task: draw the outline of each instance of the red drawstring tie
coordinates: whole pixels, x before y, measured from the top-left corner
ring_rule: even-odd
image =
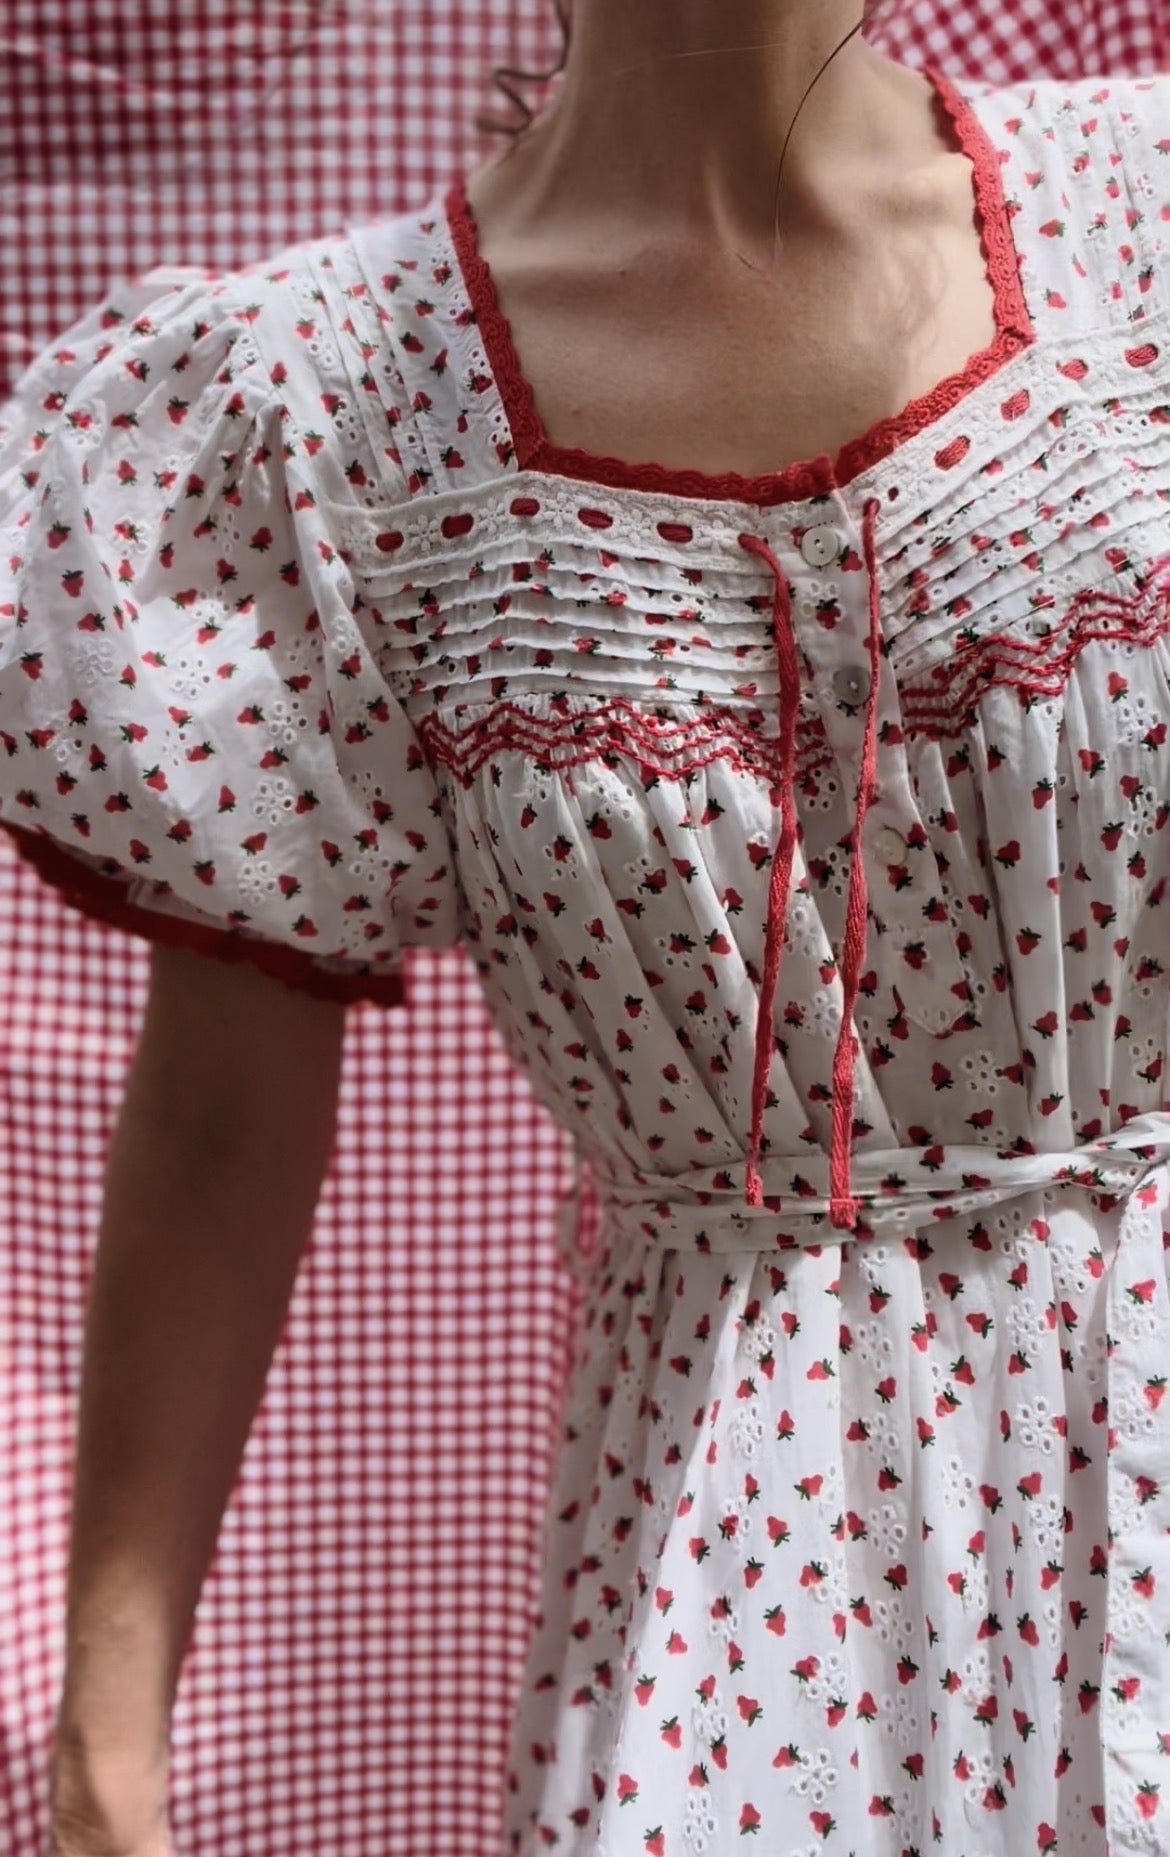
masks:
[[[872,498],[865,507],[863,530],[869,585],[871,683],[867,700],[862,766],[849,842],[851,865],[843,948],[843,1015],[834,1058],[830,1176],[830,1218],[835,1230],[854,1230],[859,1203],[851,1194],[851,1160],[853,1084],[857,1043],[851,1027],[866,948],[868,901],[860,837],[876,771],[876,710],[880,673],[880,592],[876,569],[874,530],[880,504]],[[778,656],[781,705],[781,836],[772,864],[763,977],[758,1013],[752,1098],[752,1131],[746,1171],[745,1203],[756,1208],[762,1204],[762,1184],[756,1167],[774,1038],[773,1007],[786,926],[789,886],[796,841],[796,818],[794,800],[796,725],[801,693],[799,665],[787,582],[781,564],[767,542],[745,533],[738,538],[742,547],[767,561],[775,577],[777,591],[773,614],[773,630]]]

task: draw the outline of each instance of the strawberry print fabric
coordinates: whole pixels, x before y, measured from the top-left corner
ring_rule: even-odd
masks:
[[[229,960],[245,959],[319,996],[395,1005],[404,997],[398,952],[403,945],[452,946],[459,938],[457,883],[433,781],[411,727],[378,670],[377,645],[353,610],[353,586],[321,512],[324,499],[346,491],[360,468],[347,448],[365,440],[322,295],[298,251],[291,262],[210,279],[193,267],[161,267],[114,292],[33,362],[0,415],[0,497],[5,575],[0,652],[0,760],[4,773],[1,822],[44,876],[80,906],[129,930]]]
[[[38,363],[7,412],[0,809],[51,882],[76,865],[79,906],[134,905],[139,933],[194,931],[303,983],[382,989],[401,943],[466,940],[501,1037],[576,1146],[604,1210],[593,1252],[570,1252],[585,1298],[548,1518],[545,1572],[507,1771],[507,1857],[710,1857],[742,1844],[792,1855],[945,1851],[952,1857],[1163,1851],[1170,1835],[1170,1117],[1164,1105],[1170,587],[1170,79],[959,85],[930,73],[971,173],[997,307],[996,340],[963,371],[843,451],[764,478],[710,477],[554,448],[544,435],[458,183],[419,212],[351,228],[230,278],[151,282],[122,300],[110,351],[102,313]],[[282,815],[268,787],[251,731],[281,717]],[[272,889],[254,883],[246,809],[274,867]],[[116,485],[127,460],[136,480],[124,535]]]

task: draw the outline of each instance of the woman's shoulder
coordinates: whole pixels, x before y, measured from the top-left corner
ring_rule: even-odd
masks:
[[[1094,141],[1104,132],[1118,131],[1123,144],[1135,139],[1145,147],[1160,152],[1170,166],[1170,71],[1141,74],[1091,73],[1070,77],[1052,75],[1004,82],[970,77],[955,78],[956,87],[985,113],[995,113],[1008,128],[1018,133],[1030,122],[1052,129],[1065,128],[1084,138],[1084,153],[1092,155]]]

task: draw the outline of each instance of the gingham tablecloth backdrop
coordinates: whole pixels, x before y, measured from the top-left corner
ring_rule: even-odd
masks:
[[[578,1305],[553,1241],[557,1200],[572,1180],[572,1151],[502,1051],[465,952],[407,953],[409,1010],[350,1009],[338,1143],[294,1301],[200,1606],[175,1716],[173,1818],[181,1857],[495,1857],[509,1722],[535,1599],[542,1513]],[[0,0],[6,78],[0,163],[4,260],[0,396],[32,356],[116,282],[166,259],[227,269],[348,222],[412,208],[494,146],[473,124],[480,111],[510,115],[489,74],[496,64],[547,70],[560,50],[549,0],[319,0]],[[0,1854],[43,1857],[47,1827],[47,1753],[61,1671],[66,1530],[84,1298],[97,1232],[105,1154],[146,996],[147,944],[69,911],[0,838]],[[889,55],[990,79],[1144,74],[1170,66],[1168,0],[887,0],[865,28]],[[580,1243],[590,1239],[594,1206],[586,1190]]]

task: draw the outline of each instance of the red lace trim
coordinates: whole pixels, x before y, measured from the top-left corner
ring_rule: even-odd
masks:
[[[0,819],[0,827],[8,833],[22,859],[62,896],[64,902],[88,917],[164,946],[184,948],[227,964],[247,962],[295,990],[320,998],[350,1005],[366,999],[386,1009],[407,1003],[402,971],[386,976],[336,975],[321,969],[306,955],[282,945],[220,931],[178,918],[161,915],[126,902],[124,884],[94,871],[77,860],[51,838]]]
[[[448,226],[491,369],[509,423],[518,468],[618,487],[645,489],[678,496],[771,505],[814,497],[847,484],[917,433],[929,427],[1036,338],[1023,287],[999,156],[970,102],[942,72],[929,65],[923,68],[963,150],[974,165],[975,202],[987,274],[995,292],[997,336],[990,346],[971,358],[964,368],[842,448],[835,460],[828,455],[793,463],[778,472],[754,477],[669,468],[654,462],[636,464],[550,443],[517,353],[510,324],[502,312],[492,273],[479,251],[477,220],[460,175],[443,198]]]

